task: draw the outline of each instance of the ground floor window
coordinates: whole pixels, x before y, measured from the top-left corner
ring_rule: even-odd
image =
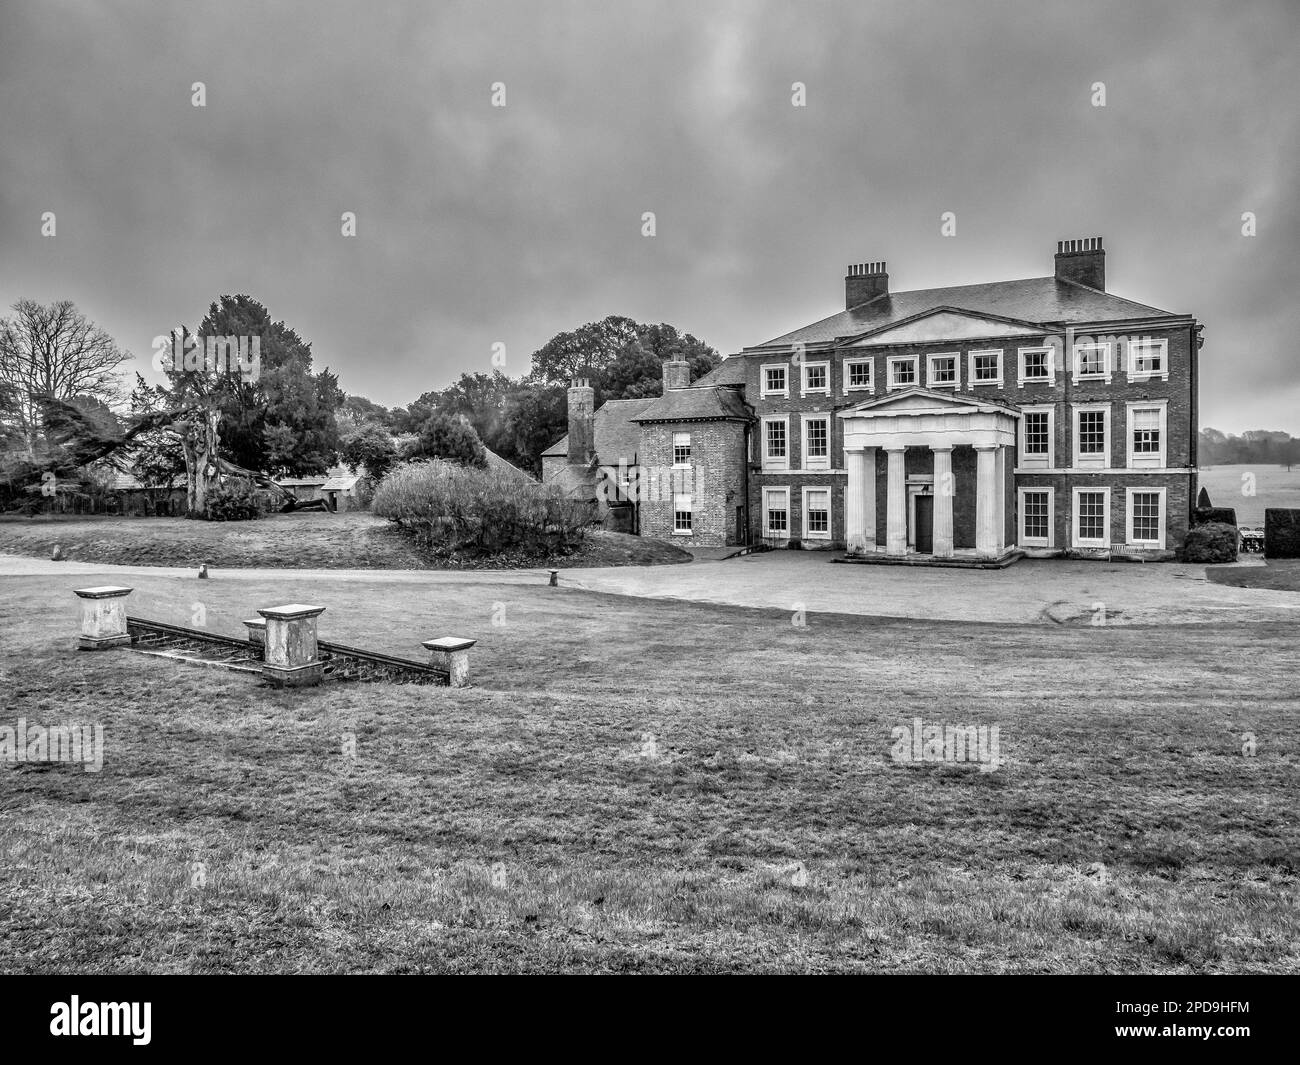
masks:
[[[1109,489],[1074,489],[1074,538],[1076,546],[1087,547],[1102,547],[1109,546]]]
[[[1045,547],[1053,547],[1053,527],[1054,523],[1053,502],[1054,491],[1050,488],[1020,489],[1020,505],[1019,509],[1021,520],[1019,539],[1022,546]]]
[[[804,537],[810,539],[830,539],[830,488],[809,488],[803,489],[804,524]]]
[[[690,534],[693,530],[692,496],[688,495],[675,495],[674,500],[674,526],[673,530],[675,534]]]
[[[785,538],[789,536],[789,490],[784,488],[780,489],[763,489],[764,535],[770,537]]]
[[[1135,489],[1131,488],[1126,491],[1127,498],[1128,532],[1127,539],[1130,544],[1163,548],[1165,541],[1165,489]]]

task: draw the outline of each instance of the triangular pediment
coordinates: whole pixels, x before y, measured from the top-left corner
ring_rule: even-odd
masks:
[[[858,336],[848,346],[853,347],[926,344],[1010,336],[1041,336],[1044,331],[1042,327],[1026,322],[952,308],[936,308],[911,317],[905,320]]]
[[[920,387],[916,387],[866,400],[840,412],[837,417],[848,418],[863,414],[880,415],[902,415],[918,413],[946,413],[969,414],[994,411],[1015,415],[1015,410],[1002,404]]]

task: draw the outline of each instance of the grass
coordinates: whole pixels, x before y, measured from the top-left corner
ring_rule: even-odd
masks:
[[[1211,566],[1206,569],[1207,579],[1213,583],[1236,587],[1300,592],[1300,560],[1275,560],[1266,560],[1265,566],[1236,567],[1232,566]]]
[[[356,511],[339,514],[318,512],[273,514],[256,521],[231,523],[171,518],[124,518],[112,516],[43,516],[30,518],[0,515],[0,552],[47,558],[57,542],[71,560],[122,565],[197,566],[201,563],[228,568],[339,568],[426,569],[549,565],[557,567],[643,565],[689,562],[692,556],[678,547],[654,540],[600,530],[590,531],[580,550],[573,555],[547,560],[510,557],[487,560],[462,560],[456,565],[429,557],[401,528],[368,512]]]
[[[1264,512],[1266,508],[1300,508],[1300,464],[1289,471],[1283,466],[1260,464],[1238,464],[1204,468],[1199,471],[1199,484],[1206,488],[1214,507],[1234,507],[1239,526],[1263,528],[1264,524]]]
[[[1298,628],[1074,628],[914,623],[811,614],[799,629],[786,613],[607,597],[567,589],[495,584],[481,577],[405,592],[388,585],[141,579],[132,612],[189,623],[200,605],[208,627],[235,635],[252,608],[279,601],[325,602],[324,637],[407,655],[435,634],[476,636],[470,690],[335,685],[312,691],[274,691],[238,675],[177,666],[124,651],[75,653],[75,607],[66,578],[6,578],[0,614],[5,723],[103,722],[109,748],[102,773],[39,764],[0,766],[0,971],[13,973],[541,971],[1264,972],[1300,972],[1300,834],[1296,813]],[[890,729],[918,715],[928,722],[999,724],[1005,768],[893,764]],[[1243,756],[1243,734],[1257,738],[1254,757]]]

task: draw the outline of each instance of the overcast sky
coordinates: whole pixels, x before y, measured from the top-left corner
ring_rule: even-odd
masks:
[[[1300,4],[1296,0],[886,3],[639,2],[216,2],[91,4],[0,0],[0,301],[72,299],[148,369],[151,338],[182,322],[195,327],[219,294],[248,292],[312,343],[317,365],[337,370],[344,389],[392,406],[491,365],[493,343],[505,342],[508,374],[527,372],[529,354],[555,333],[610,314],[672,324],[729,354],[841,309],[846,263],[887,259],[894,290],[1049,275],[1057,239],[1103,235],[1110,291],[1205,322],[1201,424],[1229,431],[1276,427],[1300,435]],[[340,235],[342,212],[357,213],[357,237]],[[940,236],[940,215],[955,212],[956,237]],[[807,107],[791,106],[793,82],[805,82]],[[57,236],[41,236],[43,212],[56,213]],[[1257,215],[1257,237],[1241,235],[1244,211]],[[192,83],[206,84],[206,108],[192,107]],[[506,107],[491,107],[492,83],[505,83]],[[656,213],[656,236],[641,235],[645,211]],[[1094,82],[1105,83],[1106,107],[1092,106]]]

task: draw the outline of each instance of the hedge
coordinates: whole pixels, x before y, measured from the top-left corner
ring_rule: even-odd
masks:
[[[1224,523],[1207,523],[1192,527],[1187,533],[1177,554],[1179,561],[1204,564],[1235,562],[1238,556],[1238,532],[1235,525]]]
[[[1234,508],[1205,507],[1198,507],[1193,510],[1192,521],[1193,526],[1212,523],[1221,523],[1236,526],[1237,522]]]
[[[1266,559],[1281,559],[1300,558],[1300,509],[1266,508],[1265,513],[1264,540],[1264,554]]]

